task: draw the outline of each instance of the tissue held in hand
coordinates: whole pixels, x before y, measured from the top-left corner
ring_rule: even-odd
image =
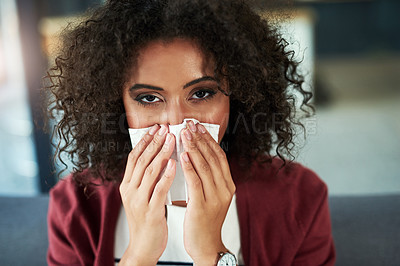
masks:
[[[176,175],[167,197],[166,204],[171,205],[173,201],[187,201],[188,197],[186,184],[182,168],[180,162],[180,155],[184,150],[182,142],[180,135],[181,130],[185,128],[188,121],[192,120],[196,124],[200,122],[195,119],[184,119],[184,123],[177,125],[169,125],[169,132],[175,135],[176,142],[176,146],[171,156],[176,162]],[[138,143],[151,127],[146,128],[136,129],[129,128],[129,132],[131,141],[133,148]],[[219,125],[217,124],[200,123],[205,127],[216,142],[218,142]],[[160,178],[164,172],[165,168],[160,174]]]

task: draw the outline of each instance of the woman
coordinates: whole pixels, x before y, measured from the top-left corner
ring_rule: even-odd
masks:
[[[108,2],[94,11],[86,21],[65,33],[63,49],[48,77],[50,81],[48,88],[54,96],[50,111],[62,113],[56,130],[67,143],[58,145],[58,153],[69,153],[76,171],[52,188],[48,215],[49,233],[48,261],[50,265],[112,265],[115,261],[122,265],[154,265],[163,258],[177,263],[167,246],[178,247],[181,241],[182,249],[195,265],[218,265],[236,261],[221,233],[223,226],[237,221],[240,229],[231,231],[240,247],[239,263],[249,265],[333,265],[335,257],[330,225],[326,186],[312,171],[285,159],[293,147],[293,127],[300,124],[294,120],[295,102],[291,92],[296,89],[304,96],[302,109],[307,109],[311,94],[302,89],[303,77],[297,73],[297,63],[292,60],[292,53],[285,50],[286,44],[270,24],[260,18],[244,1],[132,0],[117,0]],[[185,118],[193,118],[201,122],[220,125],[217,143],[201,125],[191,122],[179,133],[185,150],[180,156],[180,162],[187,184],[189,199],[186,207],[178,207],[182,214],[181,239],[168,222],[174,218],[165,204],[168,191],[174,179],[177,162],[171,158],[177,136],[168,132],[168,126],[182,123]],[[152,127],[131,151],[127,129]],[[237,215],[225,222],[228,210]],[[278,153],[276,159],[269,155],[273,149]],[[175,201],[174,205],[186,205]]]

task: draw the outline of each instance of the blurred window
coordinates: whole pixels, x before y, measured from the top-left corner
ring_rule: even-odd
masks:
[[[0,195],[34,195],[39,193],[38,182],[38,169],[33,142],[33,125],[29,106],[22,58],[18,19],[15,0],[1,0],[0,3],[0,174]]]

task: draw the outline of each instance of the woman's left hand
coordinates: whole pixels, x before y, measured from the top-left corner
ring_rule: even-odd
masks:
[[[211,136],[203,126],[199,124],[195,125],[191,120],[189,124],[189,129],[184,129],[181,134],[182,140],[185,150],[181,155],[181,161],[182,167],[188,187],[189,198],[184,223],[184,245],[186,250],[193,260],[196,265],[215,265],[219,252],[223,252],[227,250],[222,241],[221,230],[234,193],[236,188],[232,179],[228,162],[225,153],[219,145]]]

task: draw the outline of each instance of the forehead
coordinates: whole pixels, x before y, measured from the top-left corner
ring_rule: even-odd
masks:
[[[183,39],[174,39],[169,41],[156,40],[149,43],[139,50],[136,62],[130,74],[131,79],[132,79],[139,83],[143,79],[149,79],[153,80],[159,78],[164,78],[174,76],[184,78],[197,78],[205,74],[213,75],[214,65],[210,56],[206,57],[200,46],[195,41]]]

